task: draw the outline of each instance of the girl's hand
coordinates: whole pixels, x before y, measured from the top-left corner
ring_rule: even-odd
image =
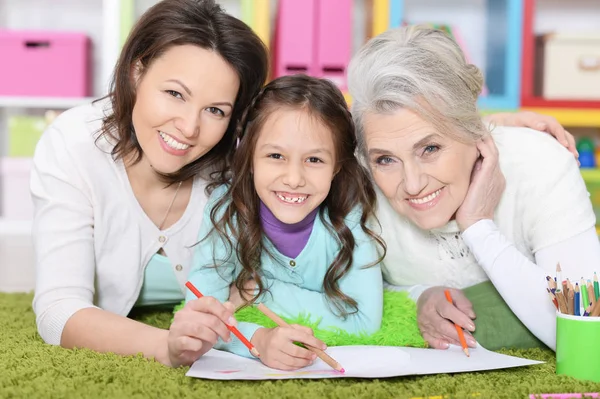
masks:
[[[216,299],[212,297],[203,297],[186,303],[185,307],[176,313],[168,334],[167,343],[168,357],[172,368],[191,364],[213,347],[220,336],[227,343],[231,339],[229,331],[225,324],[236,325],[233,315],[235,308],[231,303],[222,304]]]
[[[460,290],[443,287],[432,287],[423,292],[420,296],[417,302],[417,316],[419,328],[423,337],[433,349],[447,349],[450,344],[461,346],[454,323],[468,330],[465,333],[465,338],[468,346],[472,347],[476,347],[476,341],[468,331],[475,331],[475,326],[472,321],[476,316],[469,301]],[[454,304],[450,304],[447,300],[444,293],[446,289],[450,289]]]
[[[579,155],[576,146],[574,136],[567,131],[563,127],[554,117],[540,114],[529,111],[523,111],[514,113],[498,113],[489,115],[484,119],[487,123],[491,123],[497,126],[503,126],[526,127],[545,132],[553,136],[564,146],[578,159]]]
[[[498,151],[491,135],[488,135],[476,144],[481,156],[476,162],[472,172],[470,186],[463,202],[457,211],[456,216],[456,220],[460,230],[464,232],[470,226],[480,220],[487,219],[493,220],[494,211],[499,202],[505,187],[505,179],[500,169],[498,155]]]
[[[266,365],[272,368],[283,370],[294,370],[308,366],[315,360],[316,355],[312,352],[295,344],[294,342],[305,344],[325,350],[326,346],[323,342],[314,337],[312,329],[298,325],[292,325],[288,327],[262,328],[256,331],[251,340],[252,343],[260,353],[260,360]]]

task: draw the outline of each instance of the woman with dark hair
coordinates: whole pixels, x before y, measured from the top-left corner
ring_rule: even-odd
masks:
[[[265,82],[268,68],[267,51],[258,37],[243,23],[227,14],[212,0],[164,0],[148,10],[137,23],[124,46],[116,67],[109,95],[105,99],[64,112],[45,132],[36,149],[31,185],[35,209],[33,233],[36,256],[37,285],[33,304],[39,333],[46,342],[68,348],[82,347],[126,355],[140,353],[171,366],[191,363],[208,350],[218,338],[229,339],[229,333],[224,323],[232,316],[233,308],[210,298],[192,301],[177,317],[168,332],[126,318],[134,306],[173,304],[183,300],[192,251],[202,221],[204,204],[212,186],[225,182],[226,158],[232,147],[235,127],[244,110]]]

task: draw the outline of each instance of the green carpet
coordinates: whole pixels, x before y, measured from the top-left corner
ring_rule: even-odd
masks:
[[[502,353],[546,361],[547,364],[517,369],[465,374],[397,378],[382,380],[305,380],[250,382],[224,382],[199,380],[185,377],[186,368],[169,369],[155,362],[138,357],[125,358],[107,354],[98,354],[88,350],[65,350],[45,345],[37,335],[31,304],[32,296],[25,294],[0,294],[0,398],[29,398],[33,397],[56,398],[186,398],[203,399],[223,397],[250,398],[314,398],[327,397],[345,399],[360,398],[406,398],[445,395],[452,398],[527,398],[529,393],[554,392],[588,392],[600,390],[600,385],[555,375],[554,357],[552,352],[540,349],[526,350],[503,350]],[[138,319],[162,327],[167,327],[172,314],[168,311],[135,315]]]

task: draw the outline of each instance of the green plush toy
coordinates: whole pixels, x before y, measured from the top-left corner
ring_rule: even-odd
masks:
[[[316,336],[329,346],[356,345],[402,346],[421,347],[427,347],[426,343],[421,337],[416,318],[416,305],[405,292],[395,291],[385,291],[382,324],[380,330],[370,335],[363,334],[357,335],[338,329],[318,329],[319,321],[306,314],[300,315],[295,319],[283,318],[287,323],[304,325],[312,328]],[[470,300],[477,315],[475,322],[476,328],[474,335],[479,344],[490,350],[497,350],[503,348],[516,348],[520,349],[537,348],[545,348],[544,344],[531,334],[513,313],[496,290],[492,283],[488,281],[463,290],[466,296]],[[254,307],[248,307],[240,310],[236,313],[236,320],[253,323],[269,328],[277,325]],[[175,312],[183,307],[183,303],[175,307]]]
[[[320,320],[314,319],[309,314],[303,314],[293,319],[283,318],[288,324],[298,324],[311,327],[317,337],[329,346],[360,345],[400,346],[423,347],[427,346],[420,334],[416,320],[416,310],[415,303],[409,298],[405,292],[384,291],[384,304],[382,324],[380,330],[370,335],[365,334],[355,335],[339,329],[321,329],[317,327]],[[254,307],[246,307],[236,312],[236,320],[254,323],[268,328],[277,327],[275,323]],[[183,307],[183,303],[175,307],[175,312]]]

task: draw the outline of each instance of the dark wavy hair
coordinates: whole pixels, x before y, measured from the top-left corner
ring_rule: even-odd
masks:
[[[226,181],[227,166],[226,162],[227,154],[232,151],[235,129],[244,111],[265,83],[268,71],[268,57],[266,48],[261,40],[246,24],[224,12],[222,8],[212,0],[163,0],[149,9],[137,22],[124,45],[114,71],[108,96],[112,105],[112,113],[104,118],[99,138],[106,134],[117,142],[112,152],[113,159],[121,159],[131,154],[135,155],[135,163],[142,159],[142,150],[138,142],[133,128],[132,113],[136,99],[136,92],[132,77],[132,67],[139,62],[142,66],[142,71],[146,70],[155,60],[173,46],[190,44],[216,52],[235,70],[239,78],[240,84],[229,125],[223,137],[217,145],[199,159],[185,166],[177,173],[161,176],[169,183],[182,181],[210,168],[212,181],[222,183]]]
[[[384,255],[386,248],[382,239],[367,227],[367,222],[374,214],[376,195],[367,171],[355,158],[357,144],[354,125],[344,97],[338,88],[327,80],[299,74],[278,78],[266,85],[245,112],[237,129],[236,136],[239,140],[239,146],[231,156],[231,177],[227,193],[214,205],[210,215],[214,228],[228,247],[228,259],[235,253],[243,268],[234,283],[239,291],[244,293],[244,283],[253,278],[259,286],[258,294],[247,303],[254,303],[266,290],[261,278],[261,255],[266,249],[263,243],[264,232],[260,220],[260,200],[253,183],[252,170],[253,156],[260,131],[271,114],[278,109],[287,108],[305,111],[329,128],[333,137],[336,175],[333,179],[330,191],[319,209],[319,217],[340,243],[340,251],[327,270],[323,284],[324,291],[336,314],[343,317],[358,310],[356,301],[342,292],[339,287],[339,280],[351,269],[353,262],[353,253],[356,243],[353,235],[344,220],[353,208],[360,206],[363,211],[360,221],[361,228],[380,245]],[[381,261],[382,257],[373,263],[364,267],[373,266]],[[330,223],[324,218],[325,213],[329,215]],[[215,258],[215,267],[220,268]]]

